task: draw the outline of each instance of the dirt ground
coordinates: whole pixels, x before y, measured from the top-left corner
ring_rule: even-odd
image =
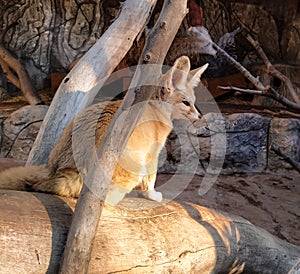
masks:
[[[227,175],[221,175],[206,194],[202,196],[198,195],[198,191],[203,179],[201,176],[195,176],[185,189],[177,196],[176,200],[181,201],[190,202],[211,208],[241,216],[248,220],[255,225],[263,228],[280,238],[296,245],[300,245],[300,174],[294,174],[249,174]],[[168,174],[158,174],[157,185],[160,185],[169,180],[173,176]],[[184,179],[181,177],[177,179],[184,183]]]

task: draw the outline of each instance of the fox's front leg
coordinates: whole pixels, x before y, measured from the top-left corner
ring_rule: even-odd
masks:
[[[140,183],[137,187],[136,189],[146,198],[154,201],[161,202],[163,198],[162,193],[155,190],[154,188],[156,180],[158,161],[158,154],[160,150],[159,148],[157,151],[151,151],[153,152],[147,155],[152,157],[148,157],[148,161],[150,158],[151,160],[146,162],[148,163],[144,167],[144,171],[145,171],[144,175],[141,179]]]
[[[141,182],[140,183],[136,189],[140,191],[140,192],[144,197],[154,201],[161,202],[163,198],[161,192],[157,192],[154,187],[155,185],[157,173],[158,159],[158,157],[152,157],[152,161],[148,164],[146,169],[146,173],[142,178]]]
[[[139,189],[141,193],[145,198],[159,202],[161,202],[163,198],[162,193],[155,190],[154,185],[155,187],[156,177],[156,173],[149,175],[143,177],[141,184],[139,185]]]

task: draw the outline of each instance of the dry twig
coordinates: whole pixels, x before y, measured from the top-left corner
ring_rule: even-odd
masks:
[[[22,65],[18,59],[14,58],[8,50],[0,43],[0,64],[4,73],[5,73],[7,78],[10,82],[21,90],[29,104],[35,105],[38,104],[42,103],[42,102],[38,95],[35,91],[31,83],[28,75],[25,69]],[[16,77],[13,72],[14,71],[15,71],[17,75]]]
[[[260,81],[259,79],[254,77],[249,71],[233,58],[225,51],[217,45],[218,44],[213,43],[213,47],[222,54],[225,59],[231,64],[237,68],[257,89],[257,90],[242,89],[234,87],[219,87],[219,88],[227,90],[231,90],[240,92],[244,93],[253,94],[269,97],[275,100],[288,107],[298,111],[300,110],[300,104],[291,101],[277,92],[275,89],[270,86],[265,87]]]
[[[226,87],[222,86],[218,86],[220,89],[225,90],[235,91],[237,92],[263,96],[271,98],[279,102],[283,105],[287,107],[291,108],[295,110],[300,111],[300,104],[293,102],[288,99],[280,94],[271,87],[268,88],[270,89],[259,90],[245,89],[229,86]]]
[[[267,73],[279,79],[283,82],[284,82],[288,91],[293,99],[296,103],[300,104],[300,99],[293,84],[290,79],[275,68],[268,58],[258,42],[258,41],[255,40],[248,34],[247,33],[246,38],[249,42],[255,49],[260,57],[266,65],[267,67]]]
[[[266,89],[264,85],[260,82],[258,78],[256,78],[244,67],[237,61],[232,57],[224,50],[217,45],[218,44],[212,43],[213,47],[223,55],[223,56],[228,62],[229,63],[234,66],[255,86],[258,90],[264,90]]]

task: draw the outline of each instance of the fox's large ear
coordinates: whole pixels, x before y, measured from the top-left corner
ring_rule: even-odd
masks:
[[[190,72],[190,73],[192,76],[191,80],[189,81],[189,85],[194,88],[194,87],[198,86],[198,85],[200,82],[200,78],[201,76],[207,68],[208,67],[208,63],[204,65],[199,68],[195,69],[191,71]]]
[[[172,90],[178,89],[179,90],[184,90],[186,86],[188,74],[190,70],[190,61],[188,57],[186,56],[182,56],[175,60],[173,67],[162,76],[162,78],[169,89]]]

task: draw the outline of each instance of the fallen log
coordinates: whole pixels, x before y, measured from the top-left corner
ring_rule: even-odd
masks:
[[[288,273],[296,263],[300,255],[300,247],[290,244],[275,237],[264,230],[253,225],[243,218],[219,212],[200,206],[188,203],[179,203],[172,201],[165,203],[157,203],[143,199],[133,198],[128,198],[116,207],[107,207],[103,209],[101,220],[99,225],[89,266],[89,273],[242,273]],[[35,193],[0,190],[0,273],[57,273],[76,201],[42,193]]]

